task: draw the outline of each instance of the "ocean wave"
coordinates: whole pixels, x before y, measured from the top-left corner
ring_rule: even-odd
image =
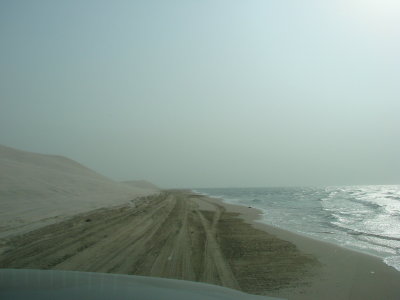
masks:
[[[363,231],[346,226],[344,222],[331,222],[332,226],[333,227],[340,230],[344,231],[348,234],[354,236],[363,236],[379,238],[379,239],[393,241],[400,241],[400,237],[394,236],[385,235],[368,232]]]
[[[379,209],[383,207],[384,206],[380,204],[375,202],[369,201],[364,200],[355,198],[348,198],[347,200],[354,203],[360,204],[364,206],[369,207],[373,209]]]
[[[359,251],[378,256],[383,260],[389,256],[393,257],[387,260],[396,265],[396,256],[400,257],[400,214],[400,185],[397,186],[356,186],[312,188],[269,188],[247,189],[200,189],[201,193],[220,198],[229,203],[250,206],[260,209],[264,212],[261,222],[312,237],[330,242]]]
[[[254,199],[250,202],[257,203],[261,203],[262,201],[262,200],[255,198],[257,199]]]

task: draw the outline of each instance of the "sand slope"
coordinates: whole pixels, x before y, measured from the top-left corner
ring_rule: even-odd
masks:
[[[133,181],[125,181],[121,182],[129,186],[137,188],[146,189],[159,190],[160,188],[152,183],[145,180],[135,180]]]
[[[149,195],[158,191],[150,186],[137,187],[115,182],[93,171],[70,159],[60,156],[38,154],[18,150],[0,145],[0,237],[18,232],[22,232],[52,221],[56,218],[60,218],[82,212],[106,206],[111,206],[125,203],[140,196]]]

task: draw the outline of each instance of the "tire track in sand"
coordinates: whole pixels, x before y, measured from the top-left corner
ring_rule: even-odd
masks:
[[[129,205],[113,208],[104,208],[76,216],[68,220],[47,226],[22,235],[0,240],[0,268],[17,268],[54,269],[143,275],[200,281],[255,293],[262,293],[267,290],[298,283],[299,279],[304,280],[307,271],[305,267],[314,263],[312,259],[298,252],[295,247],[264,232],[253,228],[238,218],[237,214],[226,212],[224,207],[207,198],[180,191],[169,191],[135,201],[135,206]]]

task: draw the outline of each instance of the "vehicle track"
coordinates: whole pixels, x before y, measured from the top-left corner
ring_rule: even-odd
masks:
[[[292,244],[278,239],[245,223],[235,214],[226,212],[225,208],[208,198],[181,191],[168,191],[158,195],[142,198],[133,205],[98,210],[76,216],[68,220],[41,228],[25,234],[2,240],[3,250],[0,256],[0,268],[20,268],[53,269],[144,275],[206,282],[237,289],[252,293],[260,293],[293,284],[307,277],[308,271],[316,264],[315,259],[301,254]],[[279,250],[279,258],[271,256],[273,248]],[[199,201],[206,203],[208,208],[200,208]],[[281,277],[277,279],[273,272],[283,273]]]

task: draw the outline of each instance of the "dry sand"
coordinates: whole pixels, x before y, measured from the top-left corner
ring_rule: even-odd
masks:
[[[40,154],[23,151],[0,145],[0,237],[26,232],[44,225],[54,223],[76,214],[104,207],[124,204],[141,196],[158,193],[158,189],[153,185],[143,181],[130,182],[129,184],[116,182],[91,170],[80,164],[66,157]]]
[[[258,210],[224,204],[220,201],[181,191],[170,191],[158,195],[141,198],[134,207],[127,205],[114,208],[105,208],[78,215],[68,220],[47,226],[28,233],[3,239],[0,257],[0,268],[25,268],[71,270],[141,275],[199,281],[237,289],[250,293],[284,297],[291,299],[400,299],[400,273],[387,266],[378,259],[256,223],[252,222],[258,215]]]

